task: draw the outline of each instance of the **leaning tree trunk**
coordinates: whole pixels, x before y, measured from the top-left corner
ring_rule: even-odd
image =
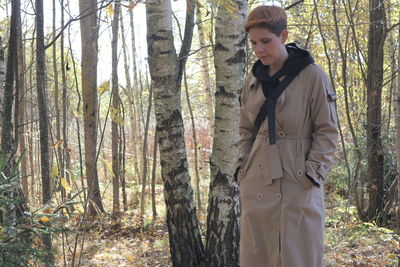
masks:
[[[215,52],[216,84],[215,125],[215,129],[212,154],[210,163],[211,175],[206,242],[206,258],[207,266],[239,266],[239,219],[240,214],[239,201],[239,188],[233,176],[234,168],[238,153],[237,144],[239,140],[239,105],[238,100],[244,79],[245,69],[245,51],[246,36],[243,30],[247,9],[247,1],[241,0],[235,0],[237,7],[234,15],[221,5],[219,5],[215,28],[216,39]],[[226,32],[233,33],[226,36]]]
[[[96,143],[97,145],[97,129],[98,107],[97,82],[98,40],[98,28],[96,14],[96,0],[80,0],[79,3],[80,12],[83,17],[80,21],[81,31],[82,55],[81,65],[82,79],[83,102],[85,155],[86,173],[89,190],[88,196],[89,206],[89,213],[93,216],[97,214],[97,208],[100,212],[104,212],[99,186],[96,162],[97,162]]]
[[[119,0],[115,1],[114,16],[112,26],[112,106],[113,108],[112,113],[114,114],[112,117],[112,151],[113,189],[113,213],[117,216],[120,210],[119,189],[120,170],[119,155],[119,125],[120,123],[118,119],[120,117],[119,104],[118,79],[118,30],[119,24],[120,2]]]
[[[36,25],[37,29],[36,44],[36,71],[37,93],[39,116],[40,149],[42,180],[42,190],[43,204],[47,204],[51,202],[51,191],[49,159],[48,119],[47,110],[47,106],[45,94],[45,56],[44,33],[44,23],[43,0],[36,0]],[[50,234],[43,234],[42,238],[45,246],[46,250],[51,251],[52,243]],[[54,266],[54,260],[50,253],[48,256],[48,262],[45,266]]]
[[[383,81],[383,66],[384,56],[383,52],[384,42],[386,35],[385,1],[381,0],[369,0],[370,16],[370,21],[368,43],[367,89],[367,134],[368,156],[369,198],[369,204],[367,212],[367,219],[372,220],[379,219],[380,223],[384,205],[384,170],[383,166],[384,160],[384,153],[382,145],[381,132],[381,128],[382,124],[381,119],[381,104]]]
[[[182,72],[191,44],[193,29],[193,14],[187,12],[185,34],[179,58],[176,54],[172,29],[172,13],[170,0],[161,1],[155,0],[149,0],[146,5],[148,50],[150,71],[154,93],[154,99],[160,150],[161,173],[164,184],[164,194],[166,205],[170,247],[173,266],[198,266],[203,257],[203,248],[193,196],[188,167],[184,137],[184,129],[180,102]],[[187,1],[188,5],[194,7],[191,1]]]
[[[140,205],[141,209],[140,214],[140,219],[141,225],[143,228],[144,224],[145,211],[146,203],[146,191],[148,172],[148,165],[149,165],[147,157],[148,145],[149,126],[150,122],[150,118],[152,107],[153,89],[150,85],[149,90],[150,90],[149,95],[149,100],[145,125],[144,131],[143,144],[142,149],[143,147],[142,156],[142,180],[141,201]]]

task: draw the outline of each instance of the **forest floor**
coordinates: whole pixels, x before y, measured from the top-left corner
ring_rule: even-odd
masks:
[[[106,215],[84,225],[87,230],[86,234],[78,233],[78,247],[76,255],[80,254],[83,237],[84,243],[80,266],[105,266],[109,267],[120,266],[137,266],[142,267],[171,266],[169,250],[168,232],[164,218],[159,217],[153,223],[152,218],[146,219],[144,230],[140,225],[139,212],[124,212],[117,221]],[[400,237],[390,230],[385,228],[381,228],[371,223],[363,223],[357,219],[355,208],[347,206],[343,199],[336,195],[327,195],[326,200],[326,208],[327,214],[325,234],[325,266],[347,266],[358,267],[381,266],[399,266],[400,252]],[[61,240],[57,240],[58,245],[57,252],[57,266],[71,266],[71,256],[73,249],[73,239],[77,235],[73,233],[68,236],[68,242],[64,242],[65,252],[65,258],[63,254]],[[203,234],[205,234],[205,224],[206,216],[205,212],[199,212],[199,218]],[[75,256],[75,266],[78,266],[79,256]],[[165,213],[161,209],[160,214]],[[164,206],[159,203],[159,207]]]

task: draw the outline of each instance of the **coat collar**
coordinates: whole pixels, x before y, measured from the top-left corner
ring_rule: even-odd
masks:
[[[249,88],[252,89],[257,88],[260,83],[260,81],[251,73],[250,72]]]

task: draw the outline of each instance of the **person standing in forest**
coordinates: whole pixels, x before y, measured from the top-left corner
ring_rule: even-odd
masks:
[[[325,221],[325,214],[323,186],[337,148],[338,131],[335,104],[336,96],[326,75],[315,63],[309,52],[292,43],[285,44],[288,38],[287,17],[284,9],[277,6],[259,6],[250,12],[245,27],[250,40],[252,49],[258,58],[247,77],[241,96],[239,156],[235,176],[240,186],[241,212],[240,249],[240,267],[278,266],[287,267],[321,267],[323,259],[323,233]]]

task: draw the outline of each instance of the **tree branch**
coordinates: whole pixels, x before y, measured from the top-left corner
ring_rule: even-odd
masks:
[[[286,7],[285,6],[285,10],[288,10],[296,6],[296,5],[300,5],[299,4],[304,2],[304,0],[300,0],[298,1],[297,1],[290,5]]]
[[[75,18],[71,18],[61,29],[60,31],[49,44],[45,45],[45,49],[46,49],[52,46],[57,40],[61,35],[66,28],[73,22],[78,21],[90,15],[91,15],[91,13],[83,14],[87,11],[86,10],[80,14],[76,17]],[[115,0],[109,0],[107,3],[99,7],[99,8],[95,11],[100,10],[106,7],[114,1]]]
[[[196,8],[192,0],[188,0],[186,1],[187,5],[186,14],[185,26],[185,30],[179,55],[178,58],[178,78],[177,82],[178,82],[177,86],[180,86],[181,81],[185,64],[191,47],[193,37],[194,21],[194,9]]]

